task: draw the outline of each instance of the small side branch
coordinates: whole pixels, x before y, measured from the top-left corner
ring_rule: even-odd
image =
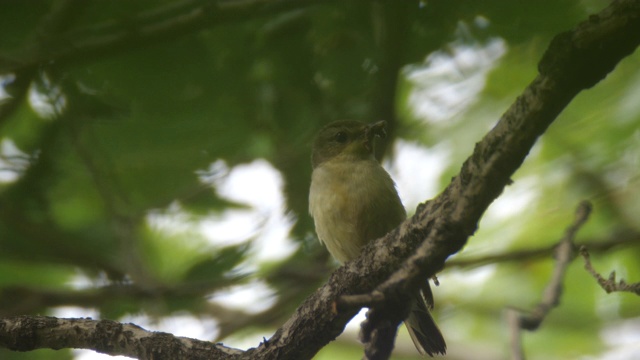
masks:
[[[585,269],[597,280],[599,285],[608,293],[615,292],[631,292],[640,295],[640,282],[628,284],[622,279],[618,282],[616,282],[616,275],[615,270],[611,272],[608,279],[606,279],[599,274],[593,267],[590,261],[590,256],[586,247],[582,246],[580,249],[580,254],[584,258],[585,264]]]
[[[337,312],[351,311],[367,307],[370,309],[367,313],[367,318],[361,325],[360,339],[365,346],[364,353],[364,359],[369,360],[384,359],[388,359],[393,349],[398,327],[401,322],[406,318],[409,307],[409,298],[401,296],[394,296],[375,290],[368,294],[346,295],[339,298],[334,305]]]
[[[556,264],[550,281],[543,293],[542,299],[538,305],[527,315],[522,315],[520,310],[512,308],[508,310],[507,317],[511,333],[511,337],[512,359],[525,359],[520,340],[520,329],[532,331],[536,330],[550,311],[559,305],[563,287],[563,283],[567,268],[570,263],[575,257],[575,250],[574,239],[577,232],[588,219],[592,209],[592,205],[588,201],[583,201],[578,206],[576,210],[575,219],[572,225],[568,227],[563,238],[559,242],[554,252]]]
[[[394,310],[395,316],[388,316],[389,308],[384,309],[375,308],[368,311],[366,320],[361,324],[361,341],[365,344],[364,355],[364,360],[371,360],[388,359],[394,347],[395,340],[399,324],[407,313],[400,310],[400,312]],[[407,308],[405,306],[399,308]]]

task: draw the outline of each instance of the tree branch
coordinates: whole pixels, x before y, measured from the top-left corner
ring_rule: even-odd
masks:
[[[196,340],[184,337],[178,337],[165,333],[148,331],[138,326],[131,324],[123,324],[108,320],[76,319],[60,319],[52,317],[36,316],[17,316],[0,319],[0,346],[17,351],[28,351],[43,348],[59,349],[66,348],[91,349],[101,353],[112,355],[120,355],[142,359],[182,359],[186,358],[193,359],[227,359],[243,351],[204,341]]]
[[[182,0],[184,1],[170,3],[148,11],[133,15],[125,20],[110,20],[89,27],[51,36],[47,39],[46,48],[39,42],[27,44],[13,56],[4,55],[0,60],[0,73],[16,73],[45,64],[54,64],[58,66],[91,61],[98,57],[114,54],[124,50],[137,48],[180,36],[200,29],[238,20],[246,20],[249,16],[263,15],[278,11],[298,8],[303,5],[310,5],[318,0],[245,0],[223,1]]]
[[[484,211],[511,181],[510,177],[520,166],[535,142],[557,116],[579,92],[594,85],[608,74],[622,58],[633,52],[640,41],[640,2],[623,0],[614,2],[600,13],[591,17],[571,31],[559,34],[554,38],[539,64],[539,74],[503,116],[496,126],[477,144],[471,157],[465,161],[459,174],[437,198],[418,207],[416,214],[398,229],[368,248],[360,259],[352,265],[350,270],[368,269],[366,276],[371,276],[371,266],[378,268],[380,261],[393,262],[383,250],[388,250],[396,255],[409,255],[402,248],[420,243],[417,251],[406,260],[400,268],[374,289],[394,300],[399,293],[409,293],[417,291],[421,283],[441,269],[446,258],[463,247],[468,237],[473,234]],[[398,305],[392,300],[381,311]],[[402,244],[389,240],[401,238]]]
[[[513,262],[545,258],[552,254],[557,244],[552,244],[547,246],[507,251],[474,258],[454,259],[446,262],[445,269],[457,268],[461,269],[478,267],[490,264],[494,264],[506,262]],[[595,252],[604,252],[619,246],[640,245],[640,234],[632,229],[626,229],[622,231],[617,231],[602,239],[593,239],[580,242],[577,246],[583,246]]]

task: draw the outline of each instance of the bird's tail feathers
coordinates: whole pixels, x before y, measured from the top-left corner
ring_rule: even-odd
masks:
[[[427,309],[433,307],[433,299],[429,296],[430,291],[423,294],[421,290],[416,299],[412,304],[409,314],[405,322],[405,324],[416,347],[421,354],[427,354],[430,356],[437,354],[446,354],[446,344],[444,339],[434,320]]]

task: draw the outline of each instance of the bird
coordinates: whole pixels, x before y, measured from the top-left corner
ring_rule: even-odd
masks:
[[[313,167],[309,195],[309,212],[313,219],[317,235],[321,243],[325,245],[330,254],[340,263],[344,263],[359,256],[362,247],[371,241],[383,236],[403,222],[406,218],[406,212],[391,177],[374,156],[375,137],[386,137],[386,121],[380,121],[370,124],[353,120],[343,120],[330,123],[320,130],[313,141],[311,162]],[[417,350],[422,354],[432,356],[446,353],[446,343],[429,311],[433,306],[433,296],[427,281],[413,300],[405,324]]]

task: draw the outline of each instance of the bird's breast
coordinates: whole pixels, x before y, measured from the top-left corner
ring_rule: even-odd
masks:
[[[314,219],[317,234],[332,255],[341,262],[357,257],[363,245],[376,238],[384,235],[400,223],[405,217],[404,209],[396,192],[394,183],[387,173],[374,159],[363,161],[327,161],[313,170],[309,201],[309,210]]]

